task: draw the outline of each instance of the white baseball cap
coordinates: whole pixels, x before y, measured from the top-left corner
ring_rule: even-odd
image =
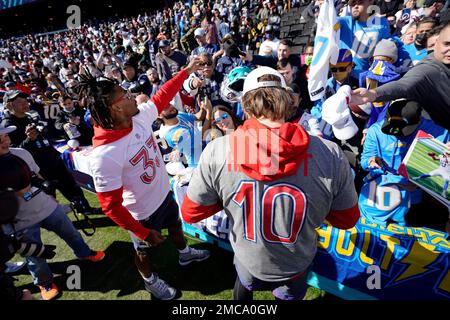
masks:
[[[206,35],[206,33],[204,29],[202,28],[198,28],[194,31],[194,35],[195,37],[199,36],[202,37]]]
[[[9,126],[7,127],[0,127],[0,134],[8,134],[12,132],[18,128],[15,126]]]
[[[344,85],[332,96],[325,101],[323,105],[322,112],[322,116],[323,120],[330,124],[332,127],[333,132],[336,138],[340,140],[347,140],[355,136],[359,129],[354,122],[351,115],[351,111],[349,107],[350,100],[351,94],[351,89],[348,85]]]
[[[259,67],[250,72],[247,76],[244,82],[242,95],[244,95],[248,92],[256,89],[270,87],[287,88],[287,86],[284,78],[279,72],[274,69],[269,67],[263,66],[264,67]],[[281,81],[258,81],[259,78],[265,75],[273,75],[278,77]]]

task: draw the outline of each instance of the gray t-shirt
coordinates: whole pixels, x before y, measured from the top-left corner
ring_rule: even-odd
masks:
[[[41,191],[41,192],[28,201],[27,201],[22,197],[18,197],[19,203],[19,210],[15,220],[16,221],[14,225],[16,231],[18,231],[27,228],[40,222],[49,216],[56,208],[58,204],[54,198]],[[10,152],[24,160],[32,171],[39,174],[40,169],[34,160],[32,156],[27,150],[20,148],[10,148]],[[30,192],[37,190],[38,189],[32,186]]]
[[[315,229],[319,227],[331,210],[339,211],[354,207],[357,202],[357,196],[350,167],[347,160],[340,149],[335,143],[311,136],[307,153],[313,156],[307,161],[307,170],[305,170],[305,161],[299,166],[295,175],[289,176],[271,182],[254,180],[243,173],[231,170],[227,162],[229,151],[229,135],[217,139],[207,145],[201,156],[199,164],[195,170],[187,191],[188,198],[195,203],[205,207],[218,203],[222,204],[229,219],[231,228],[230,239],[236,258],[254,277],[266,281],[283,281],[307,269],[315,255],[317,246]]]

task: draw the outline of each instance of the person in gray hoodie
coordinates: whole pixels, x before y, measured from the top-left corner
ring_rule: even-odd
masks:
[[[450,22],[447,22],[440,32],[436,43],[434,52],[430,54],[420,63],[414,67],[399,80],[385,84],[375,89],[358,88],[352,92],[352,104],[360,105],[369,102],[382,102],[394,100],[401,98],[417,101],[428,113],[434,122],[448,130],[450,129]]]

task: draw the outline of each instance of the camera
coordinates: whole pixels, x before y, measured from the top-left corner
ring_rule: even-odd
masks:
[[[12,259],[15,254],[19,254],[26,257],[37,257],[45,259],[51,259],[55,256],[55,252],[56,246],[52,245],[47,245],[36,243],[28,242],[24,242],[17,238],[14,234],[8,235],[4,233],[3,229],[9,229],[5,225],[0,228],[0,241],[1,245],[0,254],[0,263],[4,263]]]
[[[47,127],[47,122],[41,120],[38,112],[34,110],[31,110],[27,112],[26,113],[28,117],[31,122],[31,124],[38,132],[42,134],[46,134],[48,130]]]
[[[207,96],[206,88],[204,86],[198,89],[198,94],[200,97],[201,101],[204,101],[206,96]]]
[[[52,181],[48,181],[43,179],[39,177],[36,173],[32,172],[31,181],[31,186],[35,187],[43,191],[47,194],[52,195],[55,193],[56,189],[55,185]]]

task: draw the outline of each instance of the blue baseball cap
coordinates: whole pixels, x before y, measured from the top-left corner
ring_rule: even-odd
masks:
[[[340,49],[339,51],[338,58],[336,64],[345,64],[352,63],[353,61],[353,59],[351,51],[348,49]]]

